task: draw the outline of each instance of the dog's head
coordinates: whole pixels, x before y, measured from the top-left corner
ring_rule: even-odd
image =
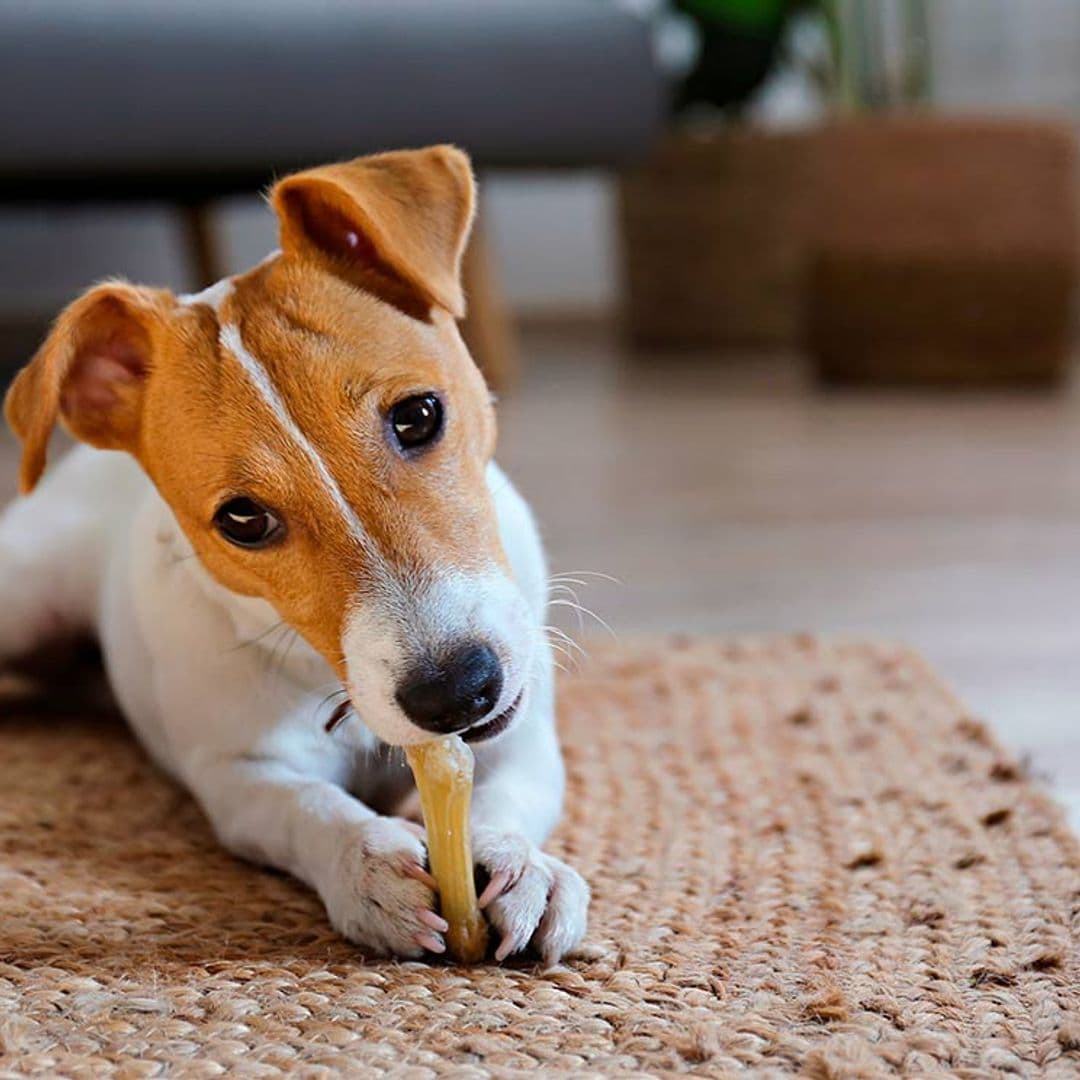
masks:
[[[377,155],[299,173],[277,183],[270,196],[281,225],[281,252],[257,267],[191,298],[114,282],[95,287],[63,312],[42,348],[13,384],[6,401],[7,420],[23,443],[22,490],[31,490],[44,470],[47,441],[58,418],[75,437],[95,446],[128,451],[142,463],[211,576],[235,593],[265,600],[335,667],[363,721],[389,743],[408,743],[445,731],[495,732],[523,693],[537,642],[536,621],[510,576],[486,477],[495,442],[495,421],[487,390],[456,329],[464,304],[458,271],[473,217],[474,191],[468,159],[451,147]]]

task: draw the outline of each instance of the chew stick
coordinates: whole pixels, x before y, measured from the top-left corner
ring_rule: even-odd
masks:
[[[441,914],[450,925],[445,937],[450,955],[460,963],[474,963],[483,959],[486,952],[488,927],[478,907],[474,881],[469,818],[474,760],[472,753],[460,738],[452,736],[406,748],[406,756],[414,775],[421,802],[432,873],[439,886]]]

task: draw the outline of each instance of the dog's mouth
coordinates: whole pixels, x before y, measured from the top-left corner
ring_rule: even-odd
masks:
[[[509,707],[496,716],[461,732],[460,737],[465,741],[471,743],[478,742],[493,738],[506,730],[512,722],[524,696],[523,688]]]
[[[462,731],[459,736],[466,742],[481,742],[492,738],[504,732],[511,724],[521,704],[525,692],[523,688],[508,708],[489,720]],[[324,726],[326,733],[333,733],[354,710],[352,702],[347,698],[337,704]]]

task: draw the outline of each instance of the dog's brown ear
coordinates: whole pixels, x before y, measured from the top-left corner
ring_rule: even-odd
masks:
[[[437,146],[419,150],[386,153],[300,172],[278,182],[271,191],[271,202],[280,221],[282,247],[286,252],[319,261],[341,277],[380,296],[417,317],[425,317],[434,304],[461,318],[465,307],[460,278],[461,260],[472,224],[475,198],[470,162],[466,154],[451,146]]]
[[[58,417],[75,438],[105,449],[133,449],[138,438],[143,384],[150,367],[154,329],[164,317],[167,292],[137,288],[123,283],[110,283],[94,287],[64,310],[32,361],[18,374],[7,393],[3,409],[9,425],[23,444],[19,486],[24,495],[33,489],[44,470],[49,439]]]

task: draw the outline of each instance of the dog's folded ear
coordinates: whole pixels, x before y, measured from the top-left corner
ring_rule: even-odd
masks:
[[[425,318],[434,304],[461,318],[465,307],[459,269],[473,220],[475,196],[470,163],[466,154],[451,146],[437,146],[419,150],[386,153],[303,171],[277,182],[269,196],[280,221],[282,247],[286,253],[318,261],[338,276],[385,299],[415,317]]]
[[[9,387],[3,407],[8,424],[23,444],[19,489],[25,494],[34,488],[45,467],[48,442],[58,418],[74,437],[101,448],[134,450],[138,439],[143,386],[150,367],[154,336],[174,299],[166,291],[137,288],[126,283],[112,282],[95,287],[71,304],[58,318],[42,347]]]

